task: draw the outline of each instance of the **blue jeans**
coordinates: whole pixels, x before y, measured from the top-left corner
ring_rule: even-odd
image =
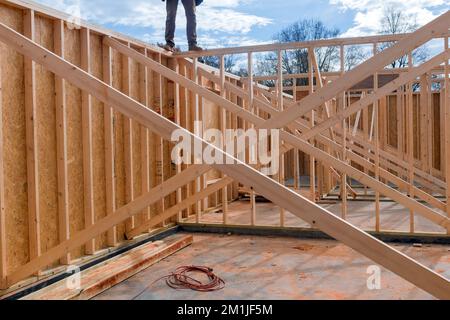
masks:
[[[195,0],[181,0],[184,7],[187,21],[187,37],[189,46],[197,45],[197,34],[196,29],[197,25],[196,18],[196,7]],[[176,24],[176,19],[177,11],[179,0],[166,0],[167,15],[166,26],[166,34],[165,32],[166,43],[172,46],[175,46],[174,38],[175,34]]]

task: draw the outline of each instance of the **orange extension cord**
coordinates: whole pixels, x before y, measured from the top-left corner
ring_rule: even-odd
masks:
[[[165,279],[168,286],[174,289],[190,289],[195,291],[204,292],[209,292],[221,290],[225,287],[225,281],[213,273],[213,269],[208,267],[200,266],[183,266],[178,268],[174,272],[169,275],[159,279],[155,282]],[[209,281],[208,283],[203,283],[199,280],[195,279],[188,275],[190,273],[203,273],[208,277]]]

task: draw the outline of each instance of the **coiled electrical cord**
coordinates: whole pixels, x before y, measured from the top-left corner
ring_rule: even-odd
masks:
[[[183,266],[178,268],[174,272],[169,275],[159,279],[155,282],[165,279],[168,286],[174,289],[190,289],[195,291],[204,292],[209,292],[221,290],[225,287],[225,281],[216,275],[214,273],[212,268],[201,266]],[[209,283],[204,283],[188,275],[188,274],[192,273],[202,273],[206,275],[209,280]]]

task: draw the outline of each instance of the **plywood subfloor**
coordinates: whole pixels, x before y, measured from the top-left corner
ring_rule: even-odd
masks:
[[[242,236],[230,236],[195,234],[193,245],[177,253],[101,294],[93,299],[100,300],[117,299],[121,300],[186,299],[217,299],[221,300],[252,299],[432,299],[433,297],[385,269],[381,269],[381,290],[370,291],[367,287],[367,269],[373,262],[338,242],[323,240],[303,240],[288,238]],[[222,291],[207,293],[170,289],[163,281],[153,282],[181,265],[204,265],[214,268],[215,272],[226,281],[226,287]],[[450,246],[425,246],[418,248],[411,246],[393,245],[398,249],[450,279]]]

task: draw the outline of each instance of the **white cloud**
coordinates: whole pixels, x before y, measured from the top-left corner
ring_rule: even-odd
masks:
[[[56,9],[67,12],[69,8],[79,5],[82,18],[98,24],[109,24],[131,28],[149,28],[143,37],[147,41],[152,42],[163,41],[166,15],[165,4],[160,0],[98,0],[94,1],[82,0],[38,0],[42,3]],[[272,23],[270,19],[242,12],[238,8],[243,4],[248,4],[256,0],[207,0],[198,9],[198,28],[201,42],[206,44],[223,45],[220,39],[227,35],[247,41],[246,35],[254,28],[260,26],[265,26]],[[185,41],[186,20],[183,7],[180,1],[177,19],[177,36],[181,36],[180,41]],[[214,33],[220,33],[220,35],[213,37]]]
[[[345,11],[350,10],[355,11],[355,15],[352,27],[345,32],[342,36],[346,37],[367,35],[379,33],[380,25],[383,16],[384,8],[392,6],[398,8],[407,15],[412,15],[417,17],[417,22],[419,25],[423,25],[431,21],[444,11],[443,6],[450,5],[450,0],[380,0],[376,1],[372,0],[329,0],[331,5],[335,5],[339,7],[340,10]]]

